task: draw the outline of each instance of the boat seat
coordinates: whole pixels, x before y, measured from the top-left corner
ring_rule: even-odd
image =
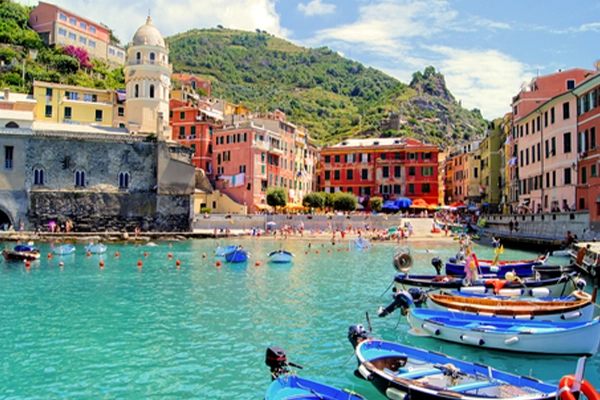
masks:
[[[399,371],[399,373],[394,375],[400,378],[407,379],[416,379],[428,376],[443,373],[439,368],[423,368],[421,369],[417,369],[406,372]]]
[[[480,389],[499,385],[500,383],[492,381],[474,381],[476,382],[471,382],[454,386],[448,387],[447,386],[446,390],[458,392],[465,392],[471,390]]]

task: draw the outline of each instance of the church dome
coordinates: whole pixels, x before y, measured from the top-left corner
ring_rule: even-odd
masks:
[[[141,26],[136,32],[133,38],[132,42],[134,46],[145,45],[165,47],[165,43],[163,38],[161,34],[157,28],[153,25],[150,17],[148,17],[145,25]]]

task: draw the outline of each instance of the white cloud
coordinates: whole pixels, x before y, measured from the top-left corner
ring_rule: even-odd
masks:
[[[279,37],[287,37],[291,32],[281,26],[279,16],[275,9],[275,0],[182,0],[178,2],[174,2],[167,0],[149,0],[145,2],[114,0],[93,1],[87,0],[54,0],[52,3],[64,8],[92,21],[101,22],[110,27],[120,39],[123,44],[128,43],[137,29],[144,24],[149,11],[152,17],[153,23],[165,37],[196,28],[207,28],[221,25],[228,28],[252,31],[256,29],[264,30]]]
[[[321,15],[330,14],[335,12],[336,6],[333,4],[322,3],[322,0],[311,0],[308,4],[300,3],[298,5],[298,9],[303,13],[308,16],[317,15]]]

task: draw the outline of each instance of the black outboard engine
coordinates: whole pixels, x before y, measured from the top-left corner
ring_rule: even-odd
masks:
[[[438,257],[434,257],[431,261],[432,266],[436,269],[437,275],[440,275],[442,270],[443,264],[442,260]]]
[[[280,375],[285,374],[290,372],[289,367],[295,367],[301,370],[303,367],[297,364],[287,361],[287,357],[284,349],[276,346],[271,346],[266,351],[266,358],[265,362],[268,367],[269,365],[272,378],[273,380],[277,379]]]
[[[362,324],[358,324],[356,325],[350,325],[348,332],[348,338],[354,349],[357,347],[359,343],[369,338],[369,334]]]
[[[421,308],[426,301],[427,299],[426,293],[421,289],[416,287],[412,287],[414,288],[409,288],[408,291],[412,298],[415,306],[419,308]]]
[[[402,290],[392,295],[393,301],[385,308],[381,307],[378,311],[378,317],[384,317],[390,314],[399,307],[404,314],[414,303],[411,294],[404,290]]]

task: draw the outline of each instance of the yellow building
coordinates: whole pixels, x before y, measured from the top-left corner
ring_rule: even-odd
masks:
[[[115,96],[113,90],[104,90],[46,82],[34,81],[33,90],[33,96],[37,103],[35,114],[36,121],[64,123],[89,124],[111,127],[113,123],[113,107]]]

